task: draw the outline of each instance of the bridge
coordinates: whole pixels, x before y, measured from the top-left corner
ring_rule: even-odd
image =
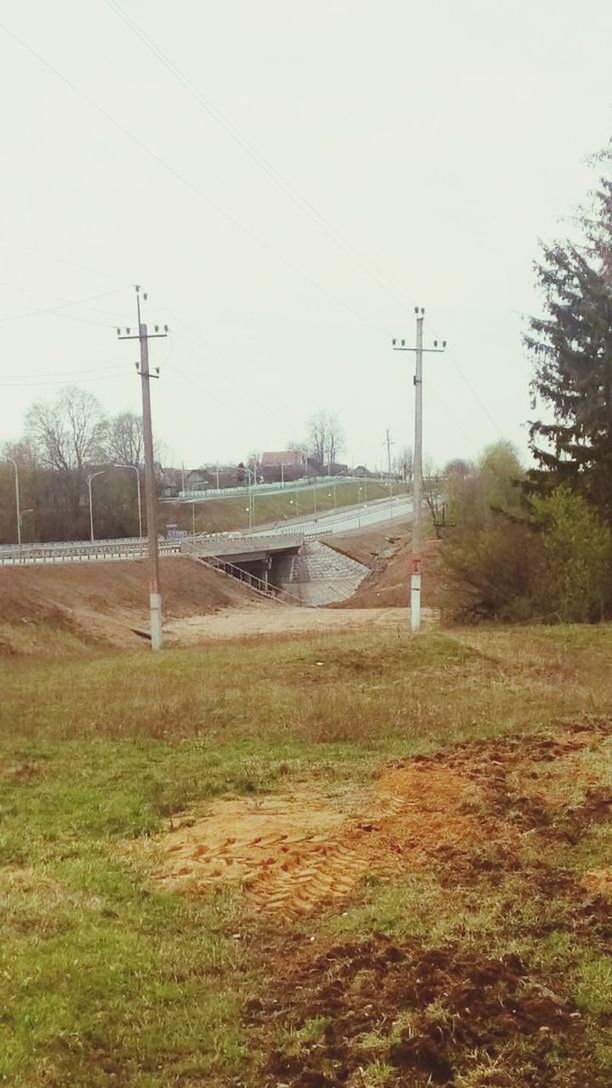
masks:
[[[168,556],[193,553],[201,558],[219,558],[236,565],[261,563],[271,556],[278,563],[283,553],[287,555],[295,554],[305,540],[318,540],[330,535],[352,531],[376,525],[391,525],[412,516],[412,500],[404,496],[380,500],[316,516],[260,527],[249,531],[202,535],[180,540],[159,539],[160,554]],[[125,538],[99,541],[71,541],[40,544],[6,545],[0,546],[0,565],[30,565],[100,561],[104,562],[145,558],[148,554],[147,539]]]
[[[181,552],[204,561],[248,583],[253,588],[265,593],[272,594],[282,590],[291,580],[293,562],[302,549],[305,539],[304,534],[285,533],[281,534],[247,536],[240,534],[230,534],[210,536],[202,534],[181,543]]]

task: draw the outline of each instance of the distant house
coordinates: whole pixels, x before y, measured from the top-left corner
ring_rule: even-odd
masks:
[[[296,450],[287,450],[285,451],[267,451],[262,454],[258,468],[259,475],[266,482],[291,481],[303,476],[307,468],[303,452]]]
[[[266,468],[285,467],[301,467],[304,463],[304,457],[301,451],[297,450],[290,450],[286,451],[267,451],[262,454],[260,464],[262,469]]]
[[[185,491],[203,491],[208,489],[210,485],[208,473],[203,469],[195,469],[185,473]]]

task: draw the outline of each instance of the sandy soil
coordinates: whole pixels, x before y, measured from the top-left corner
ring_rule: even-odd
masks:
[[[165,624],[164,629],[169,643],[188,645],[211,641],[249,637],[337,631],[357,630],[369,627],[391,631],[406,631],[409,623],[409,614],[407,609],[401,607],[352,609],[347,611],[287,606],[256,602],[249,606],[228,608],[211,615],[200,615],[172,620]]]

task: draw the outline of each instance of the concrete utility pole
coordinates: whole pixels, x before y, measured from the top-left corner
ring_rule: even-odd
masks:
[[[422,416],[423,353],[426,351],[436,353],[445,351],[447,341],[442,341],[442,346],[438,348],[438,340],[434,341],[434,348],[423,348],[423,329],[425,309],[415,306],[416,322],[416,347],[407,347],[404,339],[398,342],[395,338],[392,342],[393,350],[402,351],[414,351],[416,355],[416,364],[414,381],[415,393],[415,429],[413,479],[413,522],[410,609],[411,632],[415,633],[419,631],[421,626],[421,571],[423,479],[422,436],[423,431]]]
[[[21,549],[22,540],[21,539],[21,523],[20,500],[19,472],[17,461],[11,457],[7,457],[7,460],[12,464],[14,469],[15,483],[16,514],[17,532],[17,538],[18,548]]]
[[[150,390],[150,378],[159,378],[159,367],[155,374],[151,374],[149,368],[148,341],[154,338],[166,337],[169,331],[166,324],[160,332],[160,326],[155,326],[155,333],[148,333],[147,325],[141,322],[141,302],[140,287],[136,286],[138,334],[132,335],[130,327],[126,329],[124,336],[117,328],[117,333],[120,339],[138,339],[140,347],[140,363],[136,363],[136,368],[141,377],[143,428],[145,459],[145,497],[150,573],[149,589],[150,603],[151,645],[154,652],[162,648],[162,615],[158,541],[157,512]],[[147,293],[143,293],[142,300],[147,301]]]

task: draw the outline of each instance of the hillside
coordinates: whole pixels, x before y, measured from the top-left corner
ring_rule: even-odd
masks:
[[[18,568],[12,567],[0,568],[0,654],[51,654],[81,652],[100,644],[133,649],[143,645],[143,639],[135,631],[148,629],[148,574],[145,561],[107,562]],[[164,618],[169,619],[205,614],[255,599],[250,590],[199,563],[186,558],[161,559],[161,572]]]
[[[334,492],[333,477],[331,483],[318,485],[315,492],[314,488],[270,494],[255,494],[253,508],[253,524],[258,525],[296,517],[311,517],[315,514],[357,504],[365,498],[364,485],[356,482],[337,484]],[[196,502],[194,511],[191,503],[165,502],[160,507],[160,524],[175,522],[183,529],[192,531],[194,513],[196,532],[226,531],[249,528],[248,495],[235,496]],[[367,501],[388,497],[387,485],[379,481],[367,480]]]
[[[358,608],[372,608],[409,607],[411,565],[410,538],[406,528],[395,533],[388,530],[380,529],[361,534],[348,534],[343,537],[335,537],[327,543],[345,554],[369,566],[371,571],[351,597],[331,607]],[[423,551],[423,578],[422,601],[425,608],[439,608],[440,557],[438,541],[430,540],[425,543]]]

